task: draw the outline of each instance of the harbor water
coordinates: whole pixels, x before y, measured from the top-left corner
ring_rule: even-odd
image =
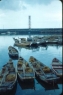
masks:
[[[11,94],[9,92],[9,95],[57,95],[61,95],[62,91],[62,85],[61,81],[59,82],[55,85],[50,86],[45,83],[42,81],[38,79],[35,79],[34,82],[30,83],[31,82],[25,83],[23,83],[17,80],[17,84],[15,88],[11,93]],[[28,48],[16,47],[15,45],[15,47],[18,51],[20,56],[22,56],[25,60],[29,62],[29,57],[32,56],[33,56],[41,62],[45,64],[45,65],[50,67],[51,68],[52,59],[55,57],[58,58],[62,63],[62,46],[60,45],[50,45],[46,46],[40,46],[36,48]],[[1,69],[3,65],[7,63],[10,57],[9,58],[8,51],[8,47],[10,46],[14,46],[14,42],[13,38],[15,37],[16,38],[20,38],[24,37],[26,38],[29,36],[27,35],[22,35],[24,36],[19,35],[15,35],[11,36],[13,35],[3,36],[4,35],[0,36],[0,69]],[[14,65],[18,64],[17,63],[17,59],[13,59]]]

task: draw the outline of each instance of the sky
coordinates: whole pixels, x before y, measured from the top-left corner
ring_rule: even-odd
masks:
[[[62,28],[62,5],[61,1],[57,0],[1,0],[0,3],[0,29],[18,29],[22,28],[21,29],[25,28],[29,28],[29,16],[31,16],[31,21],[30,19],[31,24],[31,28]]]

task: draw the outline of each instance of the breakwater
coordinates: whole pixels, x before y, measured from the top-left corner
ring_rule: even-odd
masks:
[[[0,29],[0,35],[28,35],[30,33],[32,35],[37,35],[35,34],[44,35],[56,35],[54,34],[58,35],[61,35],[62,33],[62,28],[47,28],[43,29],[39,28],[40,29],[37,28],[33,28],[35,29]]]

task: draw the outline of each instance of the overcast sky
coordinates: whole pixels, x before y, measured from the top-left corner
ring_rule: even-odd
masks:
[[[29,28],[29,22],[28,18],[30,14],[31,18],[31,28],[62,28],[62,3],[58,0],[1,0],[0,3],[0,29],[11,28],[9,29],[18,28]]]

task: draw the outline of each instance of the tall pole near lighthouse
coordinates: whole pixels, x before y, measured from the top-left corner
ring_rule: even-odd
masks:
[[[31,32],[31,17],[30,15],[28,19],[29,21],[29,36],[28,40],[31,41],[32,40],[30,32]]]
[[[31,16],[29,16],[29,29],[31,29]]]

